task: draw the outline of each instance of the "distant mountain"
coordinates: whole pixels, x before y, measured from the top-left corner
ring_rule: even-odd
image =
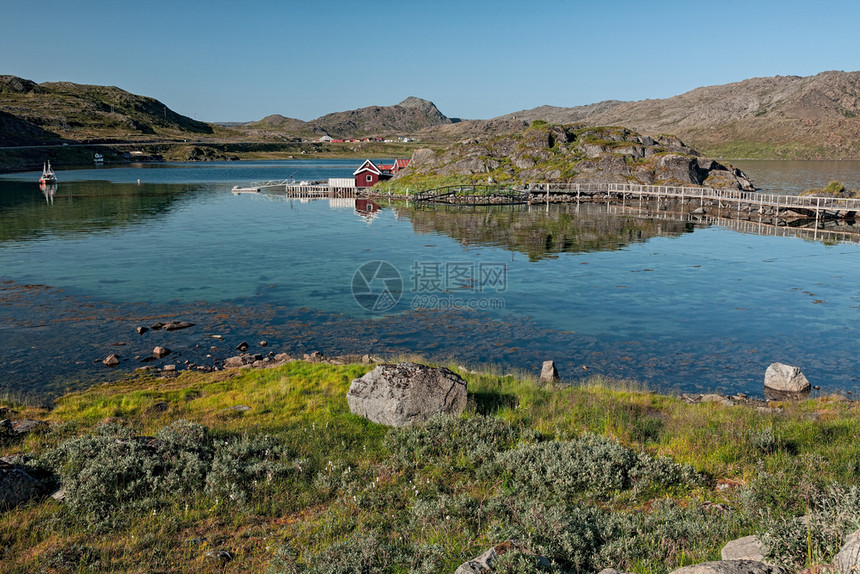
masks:
[[[87,141],[194,138],[289,141],[297,138],[316,139],[326,134],[336,139],[357,137],[411,135],[427,142],[445,143],[519,132],[538,119],[554,124],[613,125],[628,128],[645,135],[674,134],[699,151],[711,156],[735,158],[860,159],[860,72],[829,71],[811,77],[783,76],[750,79],[725,85],[702,87],[671,98],[630,102],[612,100],[576,107],[543,106],[500,116],[490,120],[460,120],[446,117],[432,102],[412,96],[393,106],[375,106],[328,114],[308,122],[279,115],[270,115],[256,122],[207,124],[176,113],[156,99],[135,95],[118,88],[61,82],[39,84],[14,76],[0,76],[0,146],[23,145],[64,141]]]
[[[242,124],[229,124],[250,137],[261,137],[266,139],[317,138],[324,136],[329,136],[336,139],[378,136],[412,135],[420,130],[436,126],[449,125],[456,121],[446,117],[432,102],[415,97],[409,97],[398,104],[391,106],[374,106],[328,114],[307,122],[277,114],[267,116],[259,121]]]
[[[261,137],[265,139],[281,137],[285,139],[298,138],[317,138],[328,134],[324,131],[311,123],[299,119],[286,117],[278,114],[274,114],[265,117],[258,121],[245,124],[241,126],[241,130],[247,135],[254,137]]]
[[[610,101],[578,107],[562,108],[545,106],[501,116],[495,120],[512,119],[530,121],[538,119],[556,123],[584,123],[590,125],[619,125],[647,134],[673,133],[703,153],[723,157],[818,158],[860,158],[860,72],[829,71],[811,77],[783,76],[750,79],[735,83],[699,88],[672,98],[631,102]]]
[[[181,137],[185,135],[208,135],[213,133],[213,126],[178,114],[156,99],[135,95],[115,87],[76,84],[71,82],[37,83],[14,76],[0,74],[0,145],[25,145],[67,139],[80,141],[148,136]]]
[[[384,107],[377,106],[367,107],[349,111],[327,114],[308,123],[332,137],[353,137],[375,135],[389,135],[410,134],[427,127],[451,124],[452,120],[443,115],[432,102],[415,97],[409,97],[396,105]]]

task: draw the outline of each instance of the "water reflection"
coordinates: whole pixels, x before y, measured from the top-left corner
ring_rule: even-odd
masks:
[[[57,182],[48,183],[42,182],[40,184],[40,189],[42,192],[48,205],[53,205],[54,201],[54,196],[56,192],[57,188]]]
[[[425,207],[397,208],[398,215],[411,221],[414,232],[423,234],[434,233],[444,234],[468,245],[485,245],[501,247],[528,255],[529,261],[537,261],[564,253],[616,250],[632,243],[642,242],[654,236],[675,236],[693,231],[696,223],[679,220],[653,220],[635,217],[631,214],[612,214],[605,206],[593,204],[557,204],[548,210],[524,205],[468,207]]]
[[[780,194],[798,194],[811,189],[823,189],[830,181],[839,181],[850,189],[860,190],[860,161],[835,160],[831,161],[747,160],[734,160],[730,162],[752,177],[753,183],[764,192]]]
[[[64,381],[108,376],[99,359],[114,351],[122,357],[121,369],[134,370],[157,343],[174,350],[168,361],[210,366],[233,353],[238,342],[268,340],[268,349],[293,352],[421,354],[436,360],[532,369],[548,358],[555,359],[567,377],[584,372],[634,378],[664,389],[760,392],[763,369],[774,360],[798,363],[815,383],[855,389],[855,336],[860,297],[852,277],[860,252],[854,245],[824,248],[820,243],[856,239],[855,227],[846,222],[826,222],[826,227],[795,228],[780,222],[724,220],[716,216],[586,203],[542,206],[424,207],[371,199],[288,199],[282,192],[232,196],[229,185],[194,182],[141,184],[64,180],[54,191],[0,178],[0,326],[1,388],[39,388],[52,381],[56,393]],[[399,307],[388,316],[368,316],[353,299],[350,282],[358,265],[372,260],[388,260],[407,279],[414,262],[507,265],[508,284],[502,311]],[[171,334],[158,331],[139,336],[133,328],[169,319],[189,320],[199,327]],[[819,243],[783,239],[782,235],[814,239]]]
[[[126,226],[159,217],[171,211],[176,203],[191,201],[195,195],[191,193],[200,186],[152,184],[147,185],[125,184],[92,181],[82,182],[63,182],[61,189],[57,183],[40,184],[37,188],[33,183],[9,181],[3,183],[0,195],[0,241],[24,241],[49,235],[86,234],[90,232]],[[46,204],[54,209],[46,209]]]

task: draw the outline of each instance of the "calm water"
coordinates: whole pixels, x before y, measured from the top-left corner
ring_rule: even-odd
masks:
[[[752,176],[753,183],[765,193],[797,194],[810,189],[823,189],[830,181],[837,181],[854,190],[860,189],[860,161],[792,161],[770,160],[730,160],[729,162]]]
[[[62,172],[54,195],[39,191],[36,172],[0,177],[0,389],[49,395],[75,386],[70,381],[106,380],[118,374],[96,362],[111,352],[121,355],[120,371],[134,370],[157,344],[174,351],[159,363],[210,365],[234,353],[237,344],[247,340],[253,352],[412,353],[474,365],[494,364],[538,373],[542,360],[555,359],[564,378],[599,373],[642,381],[659,390],[744,392],[760,396],[764,369],[775,360],[800,365],[812,382],[826,389],[858,390],[856,341],[860,304],[860,245],[738,233],[724,227],[645,217],[592,205],[454,210],[439,210],[341,200],[302,201],[273,194],[232,195],[231,186],[264,179],[350,177],[357,161],[295,161],[135,166]],[[752,175],[758,186],[775,191],[820,186],[835,178],[857,188],[858,162],[734,162]],[[197,326],[183,331],[136,333],[134,327],[175,319],[193,321]]]

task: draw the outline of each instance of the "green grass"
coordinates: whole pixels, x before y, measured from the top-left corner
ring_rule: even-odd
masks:
[[[451,572],[462,562],[510,536],[520,537],[532,550],[558,557],[567,568],[612,566],[641,572],[665,572],[684,564],[718,558],[720,547],[731,538],[777,528],[779,519],[815,511],[829,484],[858,487],[860,417],[854,404],[825,398],[783,404],[776,414],[741,405],[729,407],[714,403],[690,405],[675,397],[648,392],[635,382],[590,378],[563,385],[540,385],[532,377],[491,372],[463,373],[469,384],[469,405],[463,419],[447,422],[437,431],[391,431],[350,413],[344,397],[351,381],[371,367],[297,362],[275,369],[182,374],[166,381],[146,374],[61,397],[49,411],[19,406],[21,415],[55,422],[51,431],[2,447],[2,453],[73,453],[77,438],[95,432],[105,420],[120,421],[136,434],[154,436],[180,418],[207,426],[217,446],[241,440],[276,440],[289,460],[302,461],[299,473],[251,486],[247,499],[231,501],[205,490],[177,497],[162,491],[159,505],[148,510],[146,499],[114,508],[107,530],[79,504],[40,501],[0,514],[0,555],[8,572],[160,571],[164,572],[253,571],[351,571],[319,569],[333,558],[367,572]],[[516,467],[505,469],[506,461],[523,460],[504,454],[558,440],[561,447],[592,435],[649,460],[662,456],[693,467],[704,477],[704,483],[662,483],[659,478],[649,487],[571,491],[554,501],[552,485],[538,498]],[[584,536],[589,540],[578,559],[564,549],[565,540]],[[220,567],[204,553],[212,548],[231,551],[234,560]],[[829,559],[828,551],[816,547],[808,553],[818,561]],[[722,504],[729,512],[713,511],[705,502]],[[167,410],[152,409],[163,401]]]

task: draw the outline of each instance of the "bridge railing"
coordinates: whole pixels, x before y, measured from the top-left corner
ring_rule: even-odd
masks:
[[[457,185],[447,186],[416,193],[413,198],[417,201],[426,201],[452,195],[474,196],[495,194],[509,196],[528,194],[533,196],[566,194],[564,195],[623,194],[645,197],[712,200],[740,204],[750,204],[775,207],[779,209],[806,209],[812,211],[860,211],[860,199],[831,197],[772,194],[756,192],[697,187],[596,182],[578,183],[564,183],[538,182],[524,184],[519,186],[487,185]]]

